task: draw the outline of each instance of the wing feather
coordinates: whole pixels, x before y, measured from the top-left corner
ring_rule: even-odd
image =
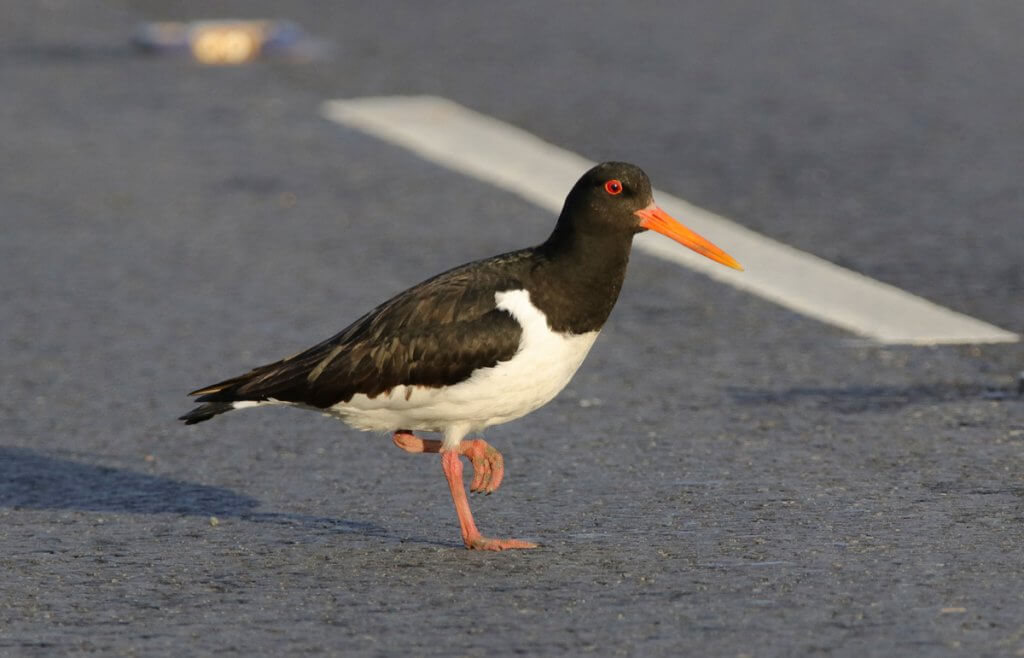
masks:
[[[386,301],[332,337],[292,357],[253,369],[249,373],[194,391],[198,402],[225,402],[274,399],[324,408],[351,399],[357,392],[373,397],[400,385],[440,387],[465,380],[478,368],[490,367],[511,358],[518,351],[522,328],[509,313],[495,307],[495,291],[523,288],[523,274],[528,275],[528,254],[525,250],[462,266],[426,281]]]

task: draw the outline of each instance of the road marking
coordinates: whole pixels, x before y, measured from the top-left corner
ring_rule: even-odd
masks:
[[[1017,342],[1019,336],[834,264],[774,240],[671,195],[656,191],[656,201],[668,212],[728,251],[747,269],[744,273],[725,268],[649,233],[638,236],[635,245],[639,250],[684,266],[802,314],[885,344],[961,344]],[[580,156],[546,142],[525,131],[442,98],[427,96],[396,96],[327,101],[322,108],[324,117],[406,148],[428,160],[512,192],[557,214],[569,189],[593,163]]]

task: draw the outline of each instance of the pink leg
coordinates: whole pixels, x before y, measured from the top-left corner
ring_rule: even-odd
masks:
[[[457,452],[453,451],[442,451],[441,456],[442,466],[447,480],[460,524],[462,537],[465,545],[469,549],[498,551],[507,549],[526,548],[536,548],[536,544],[526,541],[511,539],[495,539],[484,537],[477,528],[472,516],[464,486],[462,476],[463,468]]]
[[[503,477],[503,460],[499,452],[481,439],[463,441],[458,450],[442,451],[441,441],[420,439],[408,431],[400,430],[393,435],[393,442],[407,452],[441,452],[442,466],[448,483],[459,521],[463,540],[467,548],[481,550],[503,550],[517,548],[535,548],[536,544],[516,539],[492,539],[483,536],[476,527],[469,505],[463,482],[463,467],[459,457],[464,454],[472,461],[474,470],[472,490],[491,492],[498,488]]]
[[[482,492],[489,494],[495,491],[501,484],[504,474],[503,458],[499,451],[482,439],[461,441],[459,454],[467,457],[472,463],[474,474],[469,490],[475,493]],[[440,453],[442,441],[422,439],[405,430],[400,430],[393,435],[393,442],[405,451],[413,453]]]

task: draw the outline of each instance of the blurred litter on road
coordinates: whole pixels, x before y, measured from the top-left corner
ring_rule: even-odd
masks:
[[[295,23],[281,20],[246,20],[225,19],[187,22],[150,22],[139,25],[133,41],[136,47],[149,53],[165,55],[189,55],[202,64],[220,66],[242,65],[264,56],[284,56],[292,59],[307,60],[324,58],[329,50],[325,41],[313,38]]]

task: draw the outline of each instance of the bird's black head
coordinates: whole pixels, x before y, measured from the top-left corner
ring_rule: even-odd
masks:
[[[546,244],[550,248],[570,253],[595,253],[599,250],[608,253],[618,250],[626,261],[633,234],[646,230],[654,230],[713,260],[735,269],[742,270],[738,262],[711,242],[684,226],[655,204],[651,184],[645,172],[635,165],[619,162],[606,162],[595,166],[585,173],[570,191],[554,231]]]
[[[653,195],[650,180],[644,171],[635,165],[619,162],[606,162],[593,167],[582,176],[569,193],[559,219],[559,226],[583,234],[597,233],[631,235],[641,230],[640,219],[635,213],[653,204]]]

